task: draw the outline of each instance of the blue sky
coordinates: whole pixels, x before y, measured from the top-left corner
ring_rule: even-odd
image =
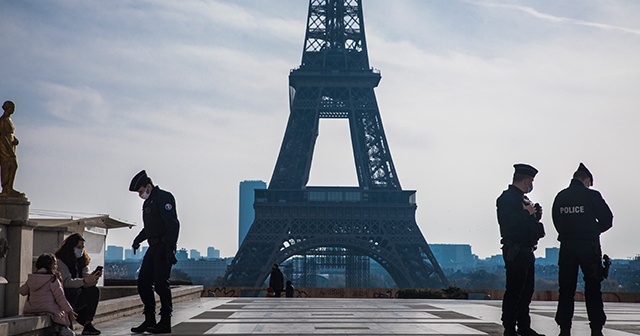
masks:
[[[28,195],[32,209],[101,213],[140,225],[140,199],[126,189],[132,176],[144,168],[157,184],[175,194],[182,227],[179,246],[206,251],[207,245],[219,248],[225,256],[234,255],[237,247],[238,183],[247,179],[270,180],[288,117],[288,72],[300,64],[308,2],[303,0],[181,1],[89,1],[69,0],[49,1],[0,1],[0,40],[4,42],[0,64],[0,100],[14,100],[19,167],[15,187]],[[640,166],[638,120],[640,94],[640,2],[632,0],[550,1],[365,0],[363,5],[370,62],[383,76],[376,93],[390,147],[402,187],[418,191],[417,221],[429,243],[469,243],[480,257],[500,253],[498,228],[495,217],[495,199],[510,182],[513,163],[526,162],[540,169],[531,198],[544,206],[547,235],[540,243],[541,248],[559,246],[549,214],[554,195],[567,185],[579,162],[584,162],[595,175],[595,188],[602,192],[615,214],[614,227],[602,237],[604,251],[616,259],[637,255],[640,218],[635,201],[635,170]],[[357,185],[346,120],[322,120],[309,185]],[[128,247],[140,228],[112,230],[108,243]]]

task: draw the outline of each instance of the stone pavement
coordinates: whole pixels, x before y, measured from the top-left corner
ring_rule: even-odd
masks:
[[[500,320],[500,301],[400,299],[331,299],[297,298],[201,298],[197,300],[176,304],[173,319],[173,335],[397,335],[503,335]],[[608,321],[603,334],[608,336],[640,335],[640,304],[624,303],[605,303]],[[558,329],[553,319],[557,302],[537,302],[531,304],[533,328],[546,335],[558,335]],[[104,335],[133,335],[128,329],[142,322],[143,317],[139,315],[98,324]],[[577,302],[572,335],[589,335],[588,322],[583,302]]]

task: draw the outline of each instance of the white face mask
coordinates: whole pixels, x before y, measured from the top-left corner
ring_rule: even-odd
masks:
[[[145,200],[148,199],[149,195],[150,197],[150,192],[148,192],[145,188],[145,192],[143,194],[139,195],[140,197],[141,198]]]
[[[76,258],[79,258],[83,256],[84,252],[84,250],[79,248],[74,248],[74,254]]]

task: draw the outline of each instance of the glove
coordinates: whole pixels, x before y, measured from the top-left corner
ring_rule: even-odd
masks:
[[[168,249],[167,252],[167,259],[168,263],[172,264],[173,265],[177,264],[178,260],[176,258],[175,254],[175,250],[173,249]]]

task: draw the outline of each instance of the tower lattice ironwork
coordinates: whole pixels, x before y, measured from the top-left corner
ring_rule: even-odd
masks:
[[[305,41],[301,65],[290,72],[290,115],[280,151],[268,189],[255,191],[255,220],[225,275],[225,285],[242,286],[261,286],[269,274],[272,263],[280,263],[294,256],[312,254],[320,248],[327,247],[345,251],[345,256],[368,256],[384,267],[399,287],[433,287],[449,284],[415,221],[415,191],[401,189],[383,128],[374,90],[381,78],[380,73],[369,66],[361,0],[310,0]],[[320,118],[348,118],[359,187],[307,187]],[[363,274],[351,274],[354,279]]]

